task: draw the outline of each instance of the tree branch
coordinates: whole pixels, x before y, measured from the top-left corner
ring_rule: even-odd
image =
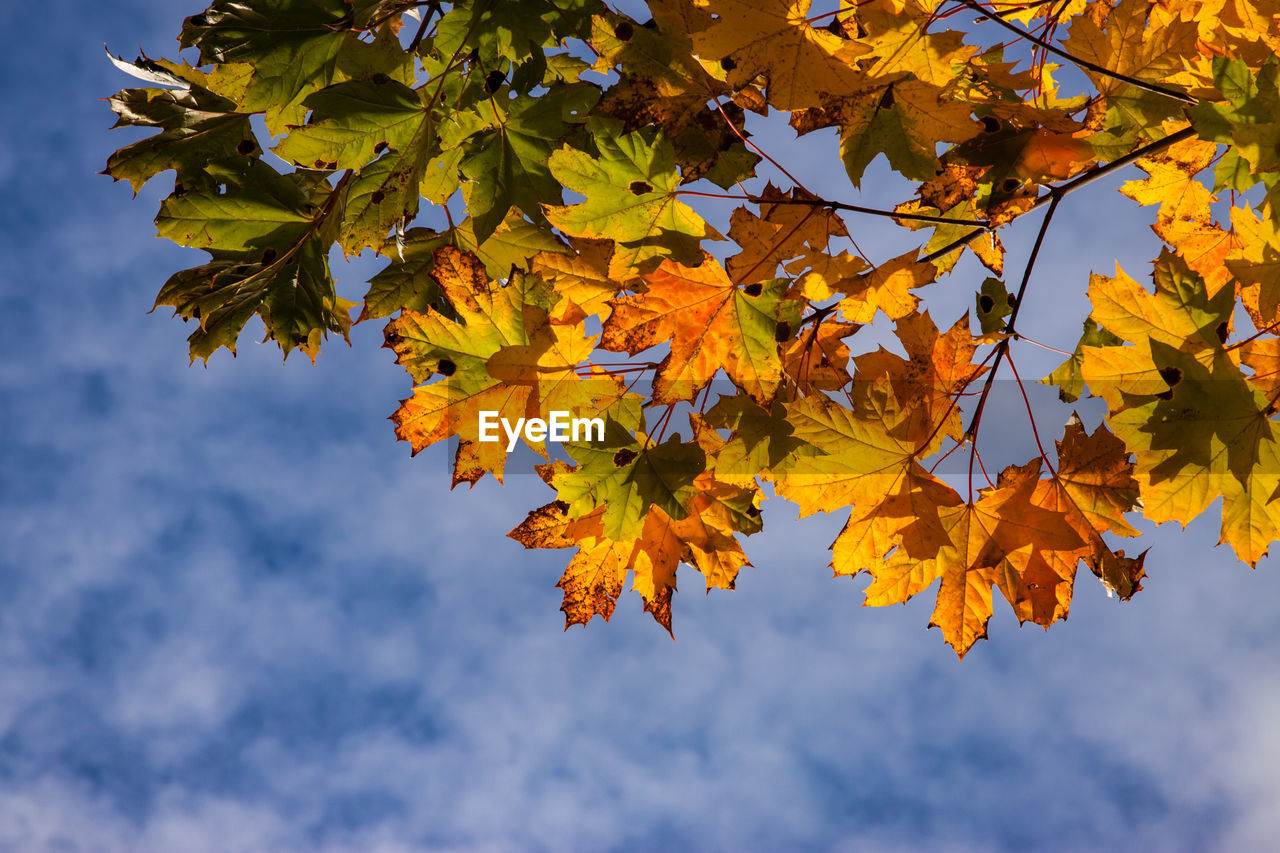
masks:
[[[801,205],[813,207],[824,207],[837,210],[874,215],[890,218],[938,224],[955,225],[971,225],[980,229],[979,234],[990,230],[989,220],[965,219],[898,212],[889,210],[871,208],[818,198],[811,199],[782,197],[778,198],[766,198],[754,195],[708,193],[690,190],[677,190],[675,194],[717,199],[743,200],[762,205],[767,204]]]

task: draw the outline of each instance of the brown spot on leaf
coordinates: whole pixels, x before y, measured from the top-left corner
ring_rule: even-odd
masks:
[[[261,260],[261,263],[268,265],[272,264],[278,256],[277,250],[270,247],[264,250]]]
[[[754,297],[759,296],[762,292],[763,288],[761,283],[757,282],[749,285],[744,288],[744,292],[748,296]]]
[[[252,153],[256,148],[256,142],[252,139],[243,139],[238,145],[236,150],[239,154],[247,156]]]
[[[1218,338],[1221,343],[1225,343],[1229,335],[1229,327],[1227,322],[1223,321],[1216,327],[1215,331]]]
[[[775,331],[775,341],[780,343],[786,341],[791,337],[792,331],[791,325],[785,321],[781,321],[776,324]]]
[[[979,306],[982,313],[987,314],[993,310],[995,305],[994,299],[989,294],[981,294],[979,300]]]
[[[380,154],[384,151],[389,147],[387,141],[380,141],[375,145],[373,150],[375,154]]]
[[[1167,366],[1159,369],[1159,372],[1162,378],[1171,388],[1177,385],[1182,380],[1182,372],[1177,366]]]
[[[746,513],[749,517],[754,518],[760,515],[760,510],[752,504],[746,511]]]
[[[555,500],[552,504],[561,515],[568,515],[569,504],[561,500]]]
[[[318,159],[314,161],[313,166],[314,168],[319,170],[325,168],[325,161],[322,159]]]
[[[621,468],[627,466],[636,458],[637,454],[634,450],[627,448],[623,448],[616,452],[613,458],[613,461],[616,467]]]
[[[985,132],[990,133],[995,133],[999,131],[1001,127],[999,119],[993,116],[985,116],[981,119]]]
[[[731,57],[725,57],[720,60],[720,64],[723,70],[729,71],[736,70],[737,64]]]
[[[614,35],[621,41],[626,42],[630,40],[634,34],[634,28],[630,22],[623,20],[614,28]]]
[[[502,86],[506,78],[505,72],[495,69],[487,74],[484,84],[484,89],[486,93],[492,95]]]
[[[385,193],[381,190],[375,190],[370,197],[370,203],[373,205],[379,205],[385,200]]]
[[[1155,395],[1157,399],[1164,401],[1171,401],[1173,397],[1173,393],[1171,389]]]
[[[638,196],[653,192],[653,186],[646,182],[637,180],[630,183],[629,185],[629,189],[633,194]]]
[[[1013,192],[1015,190],[1020,186],[1020,181],[1015,178],[1011,177],[1006,179],[1002,184],[1002,190],[1007,193]]]
[[[455,363],[451,360],[446,358],[440,360],[438,364],[437,370],[442,376],[449,377],[456,373],[457,367]]]

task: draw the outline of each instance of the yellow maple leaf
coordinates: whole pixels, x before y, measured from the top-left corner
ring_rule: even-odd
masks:
[[[725,267],[731,279],[738,285],[747,285],[774,277],[779,264],[804,256],[802,260],[820,263],[832,238],[849,236],[844,223],[833,211],[818,204],[818,200],[798,188],[785,195],[771,184],[762,191],[759,215],[742,206],[733,212],[728,237],[741,245],[741,251],[726,260]],[[788,265],[787,270],[793,274],[803,269],[808,263]],[[808,200],[814,204],[795,204],[786,202]]]
[[[941,436],[960,437],[960,413],[954,397],[987,370],[972,361],[980,340],[971,335],[968,315],[961,317],[946,333],[940,334],[927,312],[905,316],[897,322],[897,334],[909,357],[905,359],[883,348],[855,357],[858,376],[866,380],[890,379],[895,395],[909,415],[901,428],[916,441],[923,441],[932,433],[940,441]]]
[[[1233,207],[1231,211],[1231,221],[1238,245],[1228,256],[1225,266],[1235,278],[1242,301],[1257,326],[1261,328],[1273,326],[1280,311],[1280,234],[1274,218],[1266,210],[1261,219],[1247,208]]]
[[[1073,552],[1083,543],[1063,513],[1037,506],[1032,500],[1041,464],[1038,459],[1023,467],[1012,466],[1001,473],[996,488],[984,490],[974,504],[963,503],[938,509],[937,518],[946,540],[932,558],[922,559],[910,552],[914,531],[909,527],[900,534],[906,546],[883,565],[872,569],[873,582],[866,592],[866,606],[883,606],[908,599],[940,579],[940,587],[929,627],[938,627],[960,658],[979,640],[986,638],[988,621],[993,614],[991,588],[996,585],[1015,610],[1020,601],[1030,601],[1033,595],[1023,574],[1036,556],[1058,551]]]
[[[1210,205],[1217,199],[1195,176],[1209,166],[1215,155],[1217,145],[1194,137],[1169,147],[1159,154],[1136,161],[1136,165],[1148,173],[1148,178],[1128,182],[1121,187],[1121,192],[1143,205],[1160,205],[1157,215],[1160,222],[1179,220],[1208,223],[1211,219]]]
[[[779,109],[789,110],[818,106],[824,95],[836,97],[854,93],[865,85],[865,77],[856,67],[856,59],[870,51],[868,47],[811,25],[807,19],[811,0],[699,0],[697,5],[718,17],[709,28],[690,34],[694,49],[699,57],[719,65],[731,86],[739,88],[761,74],[768,80],[767,97],[770,104]]]

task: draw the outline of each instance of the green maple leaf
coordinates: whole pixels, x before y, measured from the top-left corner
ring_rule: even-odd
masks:
[[[682,443],[676,434],[662,444],[647,446],[616,420],[608,419],[604,442],[565,445],[566,450],[579,464],[577,468],[556,473],[551,480],[560,500],[568,504],[570,516],[580,517],[601,506],[605,507],[602,520],[604,535],[618,541],[639,535],[642,521],[650,506],[657,506],[677,520],[689,515],[684,503],[696,492],[692,482],[706,466],[705,452],[697,445]]]
[[[969,115],[971,106],[941,99],[936,89],[916,81],[905,81],[888,86],[884,92],[851,100],[841,133],[841,158],[854,185],[858,187],[865,169],[882,152],[893,168],[908,178],[924,180],[934,176],[939,166],[934,143],[939,140],[961,142],[977,134],[980,127]]]
[[[302,104],[312,111],[308,125],[291,129],[289,134],[274,150],[281,158],[308,168],[325,169],[360,169],[388,148],[403,151],[420,142],[429,133],[431,125],[430,115],[419,92],[384,75],[371,81],[350,81],[336,84],[308,96]]]
[[[483,241],[497,228],[513,205],[535,221],[546,222],[541,205],[550,200],[560,200],[560,186],[547,165],[556,143],[584,121],[600,93],[597,88],[584,84],[554,87],[537,97],[519,95],[511,100],[504,89],[454,119],[452,125],[442,130],[442,148],[449,149],[461,144],[460,170],[470,182],[464,186],[467,208],[471,213],[477,238]]]
[[[314,358],[324,337],[331,331],[346,335],[350,327],[349,310],[353,304],[336,296],[327,258],[333,230],[326,219],[340,200],[325,181],[311,181],[303,175],[281,175],[259,160],[239,169],[211,163],[212,175],[227,185],[226,193],[204,190],[175,194],[163,202],[156,222],[159,235],[182,245],[208,250],[213,257],[209,263],[174,275],[161,291],[156,304],[171,306],[184,318],[200,320],[200,328],[190,336],[191,356],[206,359],[223,345],[234,352],[240,330],[256,312],[266,325],[267,339],[277,341],[286,355],[297,346]]]
[[[238,102],[245,112],[264,112],[268,129],[274,134],[284,133],[289,125],[300,124],[306,114],[305,97],[342,80],[382,73],[409,83],[412,79],[412,65],[393,34],[381,31],[371,43],[356,38],[351,4],[345,0],[215,0],[207,10],[185,20],[179,44],[199,49],[199,64],[242,65],[246,79],[227,91],[216,90]]]
[[[117,180],[128,180],[136,192],[151,178],[163,171],[176,170],[178,183],[197,181],[204,173],[204,168],[209,161],[244,156],[257,156],[261,151],[253,134],[249,115],[238,112],[235,103],[199,87],[185,90],[131,89],[120,92],[108,100],[118,117],[114,127],[131,126],[160,128],[159,133],[121,149],[110,156],[105,173]]]
[[[587,122],[599,156],[573,148],[561,148],[551,155],[550,172],[565,187],[586,197],[582,203],[546,209],[549,221],[569,236],[613,239],[619,244],[617,252],[636,264],[668,257],[693,267],[702,261],[701,239],[722,239],[717,231],[677,197],[681,181],[671,144],[662,133],[649,129],[623,134],[620,122],[594,119]]]
[[[1001,279],[987,277],[976,296],[976,311],[982,333],[990,333],[1002,331],[1005,327],[1007,318],[1013,310],[1014,301]]]
[[[432,45],[439,54],[446,56],[473,49],[477,61],[490,71],[497,70],[504,60],[511,64],[528,63],[538,67],[534,83],[539,82],[546,65],[544,49],[558,44],[571,37],[586,38],[589,33],[591,15],[604,9],[596,0],[465,0],[456,3],[440,18]]]
[[[1238,189],[1261,182],[1271,189],[1280,184],[1280,60],[1271,57],[1255,72],[1242,60],[1220,57],[1213,59],[1213,77],[1215,84],[1226,99],[1227,104],[1204,102],[1190,108],[1189,115],[1200,136],[1205,139],[1231,145],[1229,152],[1248,164],[1248,170],[1225,159],[1227,172],[1218,176],[1218,186]]]
[[[201,64],[250,63],[254,71],[241,103],[248,111],[268,110],[268,128],[277,133],[287,123],[302,119],[301,101],[306,95],[336,81],[338,57],[351,24],[349,5],[342,0],[247,0],[216,0],[206,11],[185,20],[180,41],[183,47],[198,47]]]

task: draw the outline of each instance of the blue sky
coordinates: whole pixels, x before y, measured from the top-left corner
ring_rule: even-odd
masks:
[[[124,136],[111,136],[105,97],[127,84],[101,51],[172,53],[179,22],[197,3],[68,3],[67,23],[34,25],[16,3],[0,9],[8,94],[0,148],[0,314],[5,321],[0,343],[0,520],[0,851],[997,850],[1267,850],[1280,833],[1280,734],[1274,724],[1280,699],[1280,578],[1273,558],[1251,572],[1216,542],[1216,511],[1188,529],[1151,534],[1147,590],[1121,606],[1082,572],[1070,620],[1045,633],[998,611],[990,635],[960,664],[928,624],[928,596],[888,610],[860,608],[861,581],[831,580],[825,551],[842,518],[794,519],[794,508],[770,504],[736,592],[701,595],[697,574],[682,575],[673,643],[627,594],[611,623],[563,632],[555,583],[567,552],[525,552],[503,535],[548,493],[530,476],[450,494],[442,451],[411,458],[385,419],[410,388],[371,324],[323,352],[317,366],[244,339],[239,357],[188,368],[182,323],[147,311],[163,278],[200,256],[156,239],[151,222],[165,179],[132,200],[128,187],[95,174]],[[1110,272],[1116,256],[1137,276],[1158,249],[1146,212],[1115,194],[1115,181],[1072,196],[1045,247],[1024,331],[1058,345],[1074,343],[1089,270]],[[949,324],[967,306],[982,275],[968,268],[934,288],[934,316]],[[1025,431],[1013,410],[991,442],[999,462],[1026,462]],[[830,163],[829,137],[783,147],[790,163]],[[336,270],[349,296],[378,264],[359,262]],[[812,168],[801,177],[854,199],[846,180]],[[854,234],[887,253],[893,235],[860,220]],[[1048,370],[1053,359],[1027,353],[1025,373]],[[1032,228],[1009,240],[1015,264]],[[899,200],[868,188],[864,204]],[[997,456],[1017,437],[1019,458]]]

